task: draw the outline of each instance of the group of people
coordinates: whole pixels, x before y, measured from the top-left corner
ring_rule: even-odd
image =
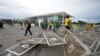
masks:
[[[41,23],[41,28],[44,30],[54,30],[59,29],[60,25],[60,22],[54,21],[56,22],[45,20]]]
[[[53,21],[44,20],[41,24],[41,28],[46,31],[47,30],[51,30],[55,31],[55,30],[59,29],[59,28],[62,24],[62,23],[57,21],[53,22]],[[69,30],[70,30],[71,24],[71,19],[70,21],[69,16],[67,16],[64,21],[64,25],[66,29],[67,28]],[[28,22],[27,25],[25,32],[25,36],[27,36],[27,32],[31,33],[29,34],[32,35],[32,33],[30,29],[31,27],[31,23]]]
[[[52,21],[44,20],[41,24],[41,26],[43,30],[47,30],[47,29],[55,31],[56,29],[60,29],[59,28],[62,24],[62,23],[57,21],[53,22]],[[64,21],[63,23],[66,29],[67,28],[69,31],[71,28],[71,19],[69,19],[69,16],[67,16]]]
[[[41,24],[41,28],[44,30],[51,30],[55,31],[56,30],[60,28],[58,27],[60,27],[62,23],[57,21],[53,22],[54,21],[49,21],[45,19]],[[69,16],[67,16],[64,21],[64,25],[66,29],[67,28],[69,30],[70,30],[71,20],[70,21]],[[32,34],[32,33],[30,29],[31,29],[31,23],[29,22],[25,23],[27,24],[25,32],[25,34],[23,35],[27,36],[27,32],[29,32],[31,36]],[[3,24],[4,26],[3,22],[4,21],[0,21],[0,29],[4,29]],[[22,26],[22,23],[19,24]],[[36,23],[36,25],[37,25],[37,24]]]

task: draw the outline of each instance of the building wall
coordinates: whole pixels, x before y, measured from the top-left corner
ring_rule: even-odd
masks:
[[[30,21],[35,22],[37,22],[39,25],[40,26],[43,21],[43,20],[47,19],[49,21],[53,21],[53,22],[57,21],[62,22],[64,21],[64,15],[62,14],[63,15],[59,15],[51,14],[53,15],[48,15],[40,16],[32,17],[31,16]],[[33,20],[32,21],[32,19],[33,19]]]
[[[57,21],[62,22],[63,18],[63,16],[62,15],[58,16],[60,15],[54,15],[56,16],[53,15],[51,16],[39,17],[38,18],[38,19],[39,27],[43,21],[43,20],[47,19],[49,21],[53,21],[53,22]]]
[[[38,18],[38,21],[39,27],[43,21],[43,18]]]

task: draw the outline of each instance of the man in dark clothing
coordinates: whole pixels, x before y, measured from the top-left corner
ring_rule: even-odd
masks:
[[[32,33],[30,29],[31,27],[31,23],[28,23],[25,33],[25,36],[27,36],[27,35],[28,30],[31,36],[32,34]]]
[[[43,30],[47,30],[48,26],[48,21],[46,20],[44,20],[42,24],[43,24]]]
[[[0,29],[4,29],[3,24],[2,20],[1,22],[0,20]]]

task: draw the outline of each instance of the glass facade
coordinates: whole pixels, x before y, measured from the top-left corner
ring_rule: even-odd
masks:
[[[53,16],[49,16],[48,19],[49,20],[54,22],[55,21],[60,21],[61,22],[63,18],[63,16],[57,15]]]
[[[56,14],[52,14],[48,15],[50,14],[44,15],[33,17],[34,19],[30,21],[34,22],[38,22],[39,24],[45,20],[46,18],[46,20],[54,22],[57,21],[62,23],[64,21],[65,15],[63,14],[58,14],[60,13]]]

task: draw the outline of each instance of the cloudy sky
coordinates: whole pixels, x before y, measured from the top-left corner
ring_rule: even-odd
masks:
[[[0,18],[13,18],[11,19],[16,18],[23,18],[25,17],[37,15],[50,13],[55,12],[65,11],[66,12],[73,16],[74,16],[73,21],[80,20],[82,20],[90,22],[100,22],[100,0],[0,0]]]

